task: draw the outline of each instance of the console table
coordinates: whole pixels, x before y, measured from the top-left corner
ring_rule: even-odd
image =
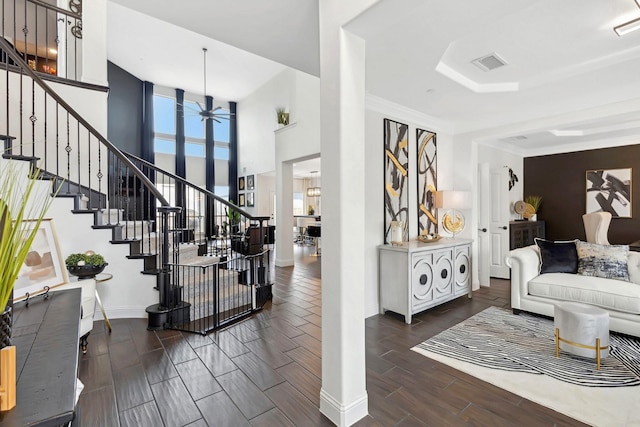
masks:
[[[16,348],[17,403],[12,410],[0,413],[0,427],[32,426],[49,427],[65,425],[74,419],[78,365],[78,340],[81,309],[81,290],[78,288],[66,290],[50,292],[48,298],[37,296],[30,299],[27,306],[25,300],[14,305],[12,341]]]
[[[536,237],[545,238],[545,221],[511,221],[509,227],[510,233],[509,231],[510,250],[529,246],[535,244],[534,240]]]
[[[412,315],[466,294],[471,297],[471,239],[444,238],[434,243],[423,243],[416,241],[405,242],[401,247],[388,244],[378,246],[379,252],[380,313],[384,314],[388,310],[404,315],[406,324],[410,324]]]

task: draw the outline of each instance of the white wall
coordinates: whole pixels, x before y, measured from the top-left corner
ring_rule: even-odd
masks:
[[[366,120],[366,137],[365,180],[366,184],[365,199],[365,206],[367,214],[365,218],[365,290],[366,298],[365,315],[369,317],[379,313],[378,282],[378,261],[377,246],[384,243],[384,210],[383,189],[384,183],[383,152],[384,148],[383,120],[387,118],[409,125],[409,202],[409,235],[412,240],[418,235],[417,216],[417,176],[415,172],[417,151],[416,128],[437,132],[437,165],[438,189],[453,189],[452,181],[454,165],[452,137],[440,122],[434,119],[407,109],[401,109],[390,103],[386,104],[378,99],[373,106],[371,101],[367,103]]]
[[[238,176],[255,175],[255,208],[247,208],[248,212],[261,215],[270,215],[271,195],[276,185],[268,180],[262,181],[263,174],[267,173],[273,175],[276,169],[276,157],[287,161],[319,155],[320,149],[319,117],[320,113],[319,90],[319,78],[295,70],[287,69],[275,77],[249,96],[238,103]],[[286,107],[290,114],[290,125],[282,128],[278,128],[274,109],[281,106]],[[262,189],[263,183],[268,186]]]
[[[291,108],[294,99],[295,85],[295,70],[287,69],[272,79],[256,91],[237,104],[238,124],[238,176],[255,175],[275,171],[275,141],[274,132],[277,128],[275,109],[280,106],[288,108],[291,114],[289,123],[293,122],[293,112]]]

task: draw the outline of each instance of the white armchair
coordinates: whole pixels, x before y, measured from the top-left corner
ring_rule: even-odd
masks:
[[[586,236],[587,242],[592,243],[608,245],[610,244],[608,240],[608,229],[612,218],[612,214],[608,212],[594,212],[582,215]]]
[[[96,304],[95,291],[96,283],[94,279],[77,280],[76,278],[71,278],[72,281],[63,285],[53,288],[52,291],[62,290],[76,288],[81,288],[81,298],[82,312],[80,322],[79,337],[80,345],[84,355],[87,351],[87,338],[93,327],[93,318]]]

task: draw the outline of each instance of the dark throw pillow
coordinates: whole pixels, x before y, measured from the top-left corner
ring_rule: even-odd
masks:
[[[578,241],[576,244],[579,262],[578,267],[578,274],[597,277],[614,279],[618,280],[629,281],[628,266],[628,255],[629,249],[628,245],[603,245]]]
[[[570,273],[575,274],[578,270],[578,256],[576,248],[576,241],[565,241],[559,242],[551,241],[539,238],[535,238],[534,240],[540,251],[541,264],[540,267],[540,274],[549,273]]]

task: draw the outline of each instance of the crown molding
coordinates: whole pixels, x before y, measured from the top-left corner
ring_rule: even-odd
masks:
[[[410,108],[400,104],[395,103],[386,99],[367,93],[365,97],[365,108],[386,115],[391,115],[413,123],[419,126],[423,126],[435,130],[453,134],[454,130],[454,126],[451,122],[439,119]]]

